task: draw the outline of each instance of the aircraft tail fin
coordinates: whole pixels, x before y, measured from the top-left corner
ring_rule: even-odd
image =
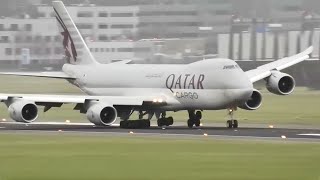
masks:
[[[76,65],[81,64],[98,64],[94,57],[91,53],[80,33],[76,26],[67,10],[62,1],[53,1],[53,8],[56,14],[56,18],[60,25],[62,29],[60,30],[62,30],[61,34],[63,35],[63,44],[65,51],[65,55],[67,58],[68,63]]]

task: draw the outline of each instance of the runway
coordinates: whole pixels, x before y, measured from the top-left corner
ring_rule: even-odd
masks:
[[[153,126],[148,129],[122,129],[117,125],[106,127],[97,127],[92,124],[88,123],[40,123],[32,123],[26,124],[11,122],[0,122],[0,132],[61,132],[74,132],[82,134],[88,133],[103,134],[116,134],[121,135],[130,134],[134,134],[146,136],[156,135],[163,136],[206,136],[210,137],[231,138],[248,138],[275,139],[298,139],[305,140],[310,139],[315,140],[320,142],[320,129],[282,128],[268,128],[250,127],[246,128],[244,127],[236,129],[228,129],[224,127],[211,127],[207,126],[196,128],[190,129],[185,126],[157,127]]]

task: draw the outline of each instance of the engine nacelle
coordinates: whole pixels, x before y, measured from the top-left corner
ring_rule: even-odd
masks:
[[[17,122],[21,122],[28,123],[32,122],[37,119],[38,115],[38,109],[35,103],[30,101],[20,100],[16,100],[16,101],[9,105],[8,110],[11,118]]]
[[[246,110],[255,110],[259,108],[261,106],[262,102],[262,97],[261,93],[257,90],[253,90],[253,92],[249,100],[244,103],[244,104],[238,107]]]
[[[266,86],[269,92],[279,95],[287,95],[293,92],[295,85],[295,81],[293,77],[285,73],[280,72],[275,70],[267,80],[267,84]]]
[[[112,124],[116,121],[117,115],[117,111],[113,106],[106,104],[98,103],[94,103],[96,104],[92,104],[88,109],[86,115],[89,121],[96,125],[103,126],[108,126]]]

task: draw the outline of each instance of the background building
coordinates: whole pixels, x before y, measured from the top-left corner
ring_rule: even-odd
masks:
[[[296,53],[310,45],[315,46],[315,51],[312,55],[312,59],[319,59],[319,22],[320,2],[315,0],[229,0],[107,0],[64,0],[68,10],[97,60],[103,63],[124,59],[131,59],[142,62],[159,62],[159,56],[174,60],[181,59],[202,59],[213,54],[222,57],[238,60],[258,60],[275,59]],[[51,66],[59,68],[64,61],[61,39],[51,4],[51,0],[11,0],[0,2],[0,60],[4,67],[15,67],[31,63],[32,67],[41,66]]]

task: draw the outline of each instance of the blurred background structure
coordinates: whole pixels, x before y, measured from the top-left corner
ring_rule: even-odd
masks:
[[[320,0],[314,0],[189,0],[64,0],[69,12],[80,30],[90,49],[99,62],[107,63],[118,60],[131,59],[136,63],[187,63],[206,58],[219,57],[237,60],[244,69],[300,52],[308,46],[313,45],[315,49],[310,59],[302,67],[308,69],[298,76],[303,78],[297,82],[303,82],[310,76],[316,76],[313,69],[318,72],[320,51]],[[51,0],[6,0],[0,2],[0,69],[27,69],[40,70],[44,68],[59,70],[64,62],[64,51],[62,47],[62,41],[51,4]]]

